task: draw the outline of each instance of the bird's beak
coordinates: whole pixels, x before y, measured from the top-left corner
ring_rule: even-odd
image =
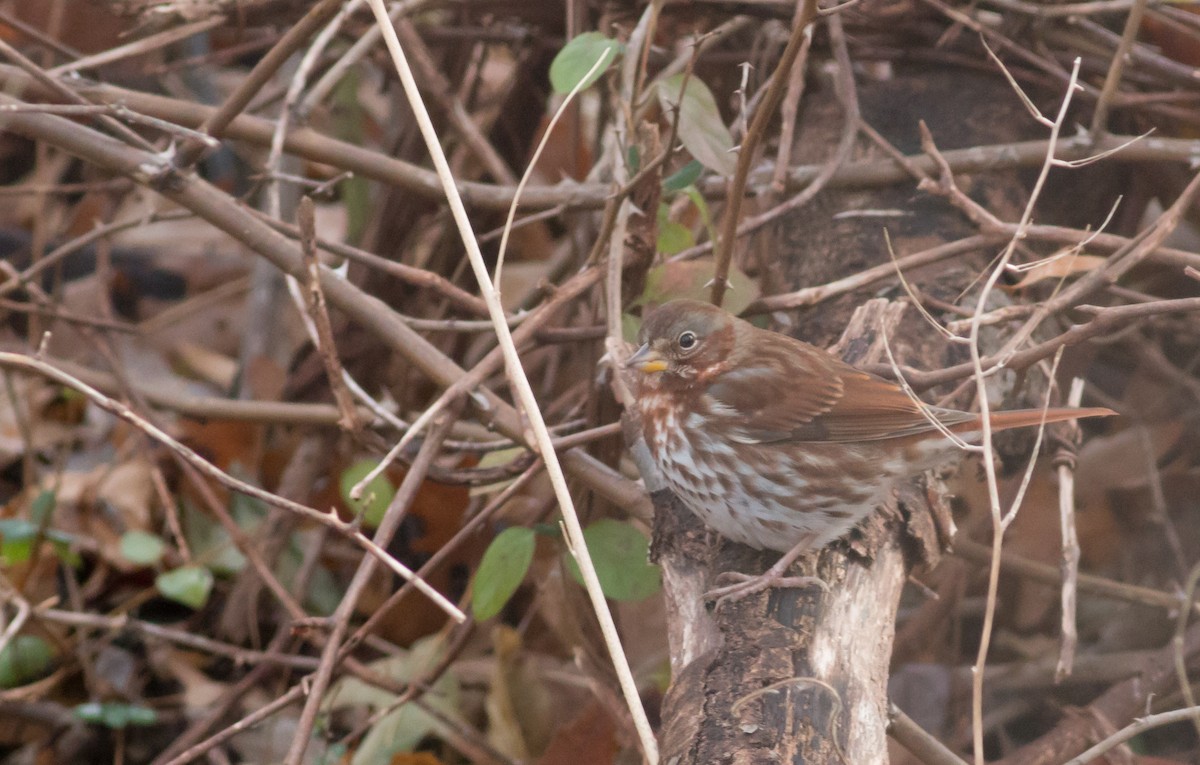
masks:
[[[633,368],[643,373],[655,373],[665,371],[668,367],[667,361],[661,354],[650,347],[649,343],[644,343],[625,363],[625,368]]]

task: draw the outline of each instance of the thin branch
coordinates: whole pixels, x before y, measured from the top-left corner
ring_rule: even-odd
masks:
[[[1080,572],[1077,579],[1078,591],[1095,596],[1152,607],[1174,614],[1187,605],[1181,595],[1134,585]],[[1002,572],[1007,575],[1021,577],[1051,586],[1062,586],[1062,572],[1058,567],[1021,557],[1009,552],[1003,552],[1001,558]],[[954,540],[952,551],[954,555],[985,566],[990,565],[991,557],[990,547],[960,536]],[[1200,604],[1192,609],[1200,610]]]
[[[400,187],[425,198],[441,197],[435,172],[358,145],[328,137],[308,127],[289,131],[283,146],[287,152],[367,178]],[[194,129],[201,127],[216,111],[215,107],[107,85],[73,82],[74,91],[100,103],[125,104],[128,108]],[[944,151],[945,160],[956,173],[987,172],[1041,165],[1049,144],[1044,139]],[[567,209],[602,208],[612,191],[608,184],[565,181],[554,185],[529,186],[523,193],[523,209],[541,210],[562,206]],[[912,175],[890,158],[846,163],[831,176],[827,188],[874,188],[903,183]],[[1196,154],[1196,142],[1191,139],[1150,137],[1124,149],[1116,158],[1123,162],[1190,162]],[[463,180],[458,185],[467,204],[484,209],[506,210],[513,200],[515,187]],[[226,127],[222,137],[268,147],[274,130],[273,120],[239,113]],[[1060,141],[1056,155],[1059,160],[1081,159],[1129,142],[1133,136],[1105,135],[1094,141],[1088,136],[1075,136]],[[59,90],[32,82],[29,76],[15,67],[0,64],[0,87],[42,98],[63,97]],[[786,180],[787,190],[802,191],[822,172],[827,163],[792,167]],[[729,190],[721,177],[701,180],[700,189],[710,199],[724,198]],[[747,187],[756,193],[771,190],[771,170],[751,174]],[[929,156],[912,156],[912,166],[927,174],[937,170]]]
[[[297,723],[292,743],[283,765],[300,765],[311,738],[317,715],[322,706],[325,694],[338,664],[339,651],[360,598],[375,573],[375,559],[364,555],[330,620],[333,626],[325,641],[318,669],[307,685],[307,698]],[[454,418],[446,415],[431,431],[389,505],[375,533],[372,543],[382,548],[390,544],[411,504],[424,482],[429,467],[436,456]]]
[[[988,577],[987,600],[972,685],[972,725],[974,758],[976,765],[984,764],[982,703],[984,674],[995,616],[996,599],[999,582],[999,563],[1006,523],[1001,510],[993,447],[989,400],[980,344],[981,317],[985,311],[988,298],[1013,255],[1024,229],[1031,221],[1033,208],[1053,164],[1056,143],[1075,89],[1081,62],[1077,58],[1057,117],[1052,128],[1048,148],[1041,171],[1031,192],[1016,233],[986,281],[979,294],[969,335],[969,348],[980,410],[984,470],[986,475],[992,527],[993,558]]]
[[[1115,51],[1098,100],[1095,109],[1089,132],[1094,137],[1106,132],[1109,109],[1120,83],[1130,50],[1136,41],[1141,25],[1141,20],[1148,3],[1147,0],[1134,0],[1128,15],[1120,43]]]
[[[285,63],[310,37],[327,24],[341,9],[344,0],[319,0],[265,55],[261,57],[250,72],[239,83],[237,87],[220,106],[213,110],[197,129],[213,139],[221,140],[232,122],[240,116],[254,97]],[[208,145],[197,141],[185,143],[181,148],[176,159],[176,168],[186,168],[199,159]]]
[[[715,305],[721,305],[728,283],[728,278],[740,215],[741,203],[747,187],[750,171],[759,143],[764,140],[767,127],[783,96],[794,64],[806,38],[805,28],[816,19],[817,0],[804,0],[804,9],[797,17],[788,42],[772,75],[768,90],[759,105],[740,145],[734,177],[729,181],[729,189],[719,237],[714,254],[715,266],[711,300]]]
[[[565,478],[535,397],[523,369],[497,293],[492,285],[485,261],[473,233],[469,218],[437,136],[396,36],[389,22],[382,0],[369,0],[377,22],[383,28],[384,38],[437,171],[449,206],[464,243],[471,266],[496,328],[497,336],[505,358],[508,377],[519,398],[560,506],[562,517],[627,704],[639,737],[645,759],[653,765],[658,762],[657,744],[639,696],[636,684],[592,562]]]
[[[158,32],[129,43],[108,49],[100,53],[80,58],[47,70],[48,74],[53,77],[76,74],[81,71],[95,68],[158,50],[195,35],[209,31],[225,24],[227,20],[218,16]]]
[[[962,759],[940,741],[922,728],[910,718],[894,703],[890,703],[888,713],[889,722],[888,735],[912,754],[924,765],[967,765]]]
[[[1072,673],[1078,640],[1076,621],[1076,608],[1079,570],[1080,548],[1076,529],[1074,481],[1075,473],[1075,453],[1080,435],[1078,423],[1073,421],[1068,424],[1070,436],[1054,454],[1054,460],[1058,473],[1059,492],[1060,530],[1062,552],[1061,569],[1062,573],[1061,602],[1060,650],[1055,672],[1056,681],[1060,681]],[[1084,383],[1083,378],[1074,378],[1067,400],[1067,406],[1076,408],[1081,405]]]
[[[68,374],[38,359],[20,354],[0,352],[0,367],[16,369],[33,372],[80,392],[98,407],[127,422],[165,447],[195,469],[234,491],[303,516],[322,525],[327,526],[353,541],[377,557],[390,569],[405,579],[412,579],[412,572],[389,554],[375,546],[351,525],[340,521],[335,512],[325,513],[266,491],[227,474],[125,406]],[[459,609],[426,583],[420,582],[414,585],[448,614],[461,621],[466,619]]]
[[[1183,721],[1200,715],[1200,706],[1195,706],[1149,715],[1141,718],[1088,749],[1080,755],[1068,761],[1063,765],[1083,765],[1094,760],[1119,745],[1149,730]]]
[[[297,212],[298,225],[301,232],[301,243],[307,263],[309,276],[306,286],[304,306],[307,310],[309,321],[314,332],[313,340],[326,372],[326,376],[340,414],[338,424],[343,430],[358,431],[364,424],[356,408],[354,397],[347,384],[346,373],[337,352],[335,338],[319,276],[320,271],[315,242],[315,206],[310,196],[303,196],[299,202]]]

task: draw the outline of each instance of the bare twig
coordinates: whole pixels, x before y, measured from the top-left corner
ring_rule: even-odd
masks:
[[[49,75],[48,73],[2,38],[0,38],[0,53],[15,64],[35,82],[57,97],[65,98],[69,103],[77,105],[91,105],[87,99]],[[109,115],[99,115],[98,120],[129,144],[143,149],[152,150],[152,144],[148,141]],[[18,91],[23,90],[22,86]]]
[[[436,168],[450,208],[461,235],[482,295],[487,303],[505,359],[509,380],[517,393],[558,500],[564,523],[618,678],[642,746],[643,755],[652,765],[657,762],[657,746],[614,622],[595,572],[563,473],[535,397],[522,368],[498,295],[493,286],[456,184],[399,43],[390,25],[382,0],[369,0],[378,24],[383,28],[384,38]]]
[[[999,564],[1006,522],[1001,510],[998,482],[995,466],[987,386],[980,345],[981,318],[986,309],[988,298],[1013,255],[1024,228],[1030,223],[1034,205],[1054,163],[1056,143],[1074,92],[1081,62],[1077,58],[1058,115],[1052,125],[1049,147],[1040,173],[1031,192],[1016,233],[990,274],[979,294],[969,335],[969,349],[980,409],[983,457],[982,461],[986,475],[992,526],[993,559],[988,578],[987,600],[972,686],[972,726],[974,758],[976,765],[984,764],[983,733],[983,680],[995,616],[996,598],[999,582]],[[1009,523],[1019,504],[1014,501]]]
[[[330,618],[333,627],[325,641],[320,664],[314,676],[307,685],[307,696],[291,746],[284,760],[284,765],[300,765],[311,738],[313,727],[338,661],[341,644],[349,628],[349,622],[358,604],[359,599],[374,574],[376,560],[364,555],[338,606]],[[446,416],[432,428],[428,438],[423,442],[416,459],[399,486],[378,527],[372,541],[381,548],[388,546],[399,527],[405,514],[423,484],[428,469],[441,447],[442,440],[446,437],[454,417]]]
[[[807,67],[814,27],[810,24],[804,28],[804,38],[799,52],[789,74],[787,90],[781,104],[781,127],[772,186],[777,192],[783,192],[794,139],[797,113],[805,87]],[[797,0],[793,23],[799,23],[804,10],[804,0]],[[848,76],[853,77],[852,72]]]
[[[374,150],[328,137],[305,127],[289,132],[283,147],[288,152],[374,180],[391,184],[430,199],[441,194],[434,172]],[[76,83],[73,90],[99,103],[122,103],[131,109],[194,129],[204,124],[218,110],[201,104],[149,94],[105,84]],[[945,151],[943,156],[956,174],[1039,166],[1046,154],[1047,141],[1036,140]],[[525,210],[542,210],[562,206],[570,209],[603,207],[612,190],[606,183],[565,183],[527,187],[522,197]],[[846,163],[829,179],[828,188],[874,188],[903,182],[912,175],[891,158]],[[1117,157],[1124,162],[1168,161],[1189,163],[1196,153],[1193,139],[1151,137],[1130,146]],[[465,202],[476,208],[504,210],[512,203],[515,187],[468,181],[459,183]],[[1129,142],[1133,136],[1104,135],[1093,141],[1088,135],[1061,139],[1055,156],[1064,161],[1091,156]],[[222,136],[268,147],[275,128],[274,121],[241,113],[226,125]],[[0,86],[39,97],[62,96],[55,88],[32,82],[29,76],[14,67],[0,65]],[[788,190],[804,190],[827,164],[793,166],[786,180]],[[724,179],[716,178],[700,181],[701,191],[709,198],[720,198],[728,192]],[[756,191],[769,190],[771,179],[769,171],[751,176],[747,186]],[[928,174],[936,169],[930,157],[911,156],[912,166]]]
[[[1174,666],[1181,694],[1186,704],[1195,709],[1197,704],[1188,675],[1185,640],[1189,621],[1193,608],[1181,608],[1176,621],[1176,629],[1171,642],[1171,646],[1174,653]],[[1184,602],[1191,606],[1194,602],[1197,585],[1200,581],[1200,563],[1192,568],[1184,587]],[[1200,734],[1200,708],[1192,717],[1192,723],[1198,734]]]
[[[1063,765],[1083,765],[1094,760],[1119,745],[1148,730],[1193,718],[1200,714],[1200,706],[1192,706],[1167,712],[1149,715],[1138,719],[1134,722],[1093,746],[1078,756],[1068,761]]]
[[[246,108],[255,95],[305,42],[339,12],[344,0],[319,0],[257,63],[251,71],[217,109],[211,112],[198,129],[209,137],[220,140],[224,137],[228,127]],[[180,150],[176,159],[176,166],[182,168],[189,166],[199,159],[208,146],[198,141],[186,143]]]
[[[715,266],[711,297],[713,304],[721,305],[728,282],[728,278],[740,215],[741,204],[758,145],[765,138],[766,129],[783,95],[790,78],[792,67],[805,41],[805,28],[816,19],[817,0],[805,0],[803,12],[797,15],[790,38],[772,75],[769,87],[753,118],[741,143],[734,177],[729,182],[729,189],[719,237],[714,254]]]
[[[462,137],[464,143],[493,177],[496,182],[511,186],[518,181],[516,176],[487,138],[456,94],[451,84],[442,73],[429,50],[413,25],[407,18],[399,17],[394,24],[395,31],[402,41],[423,81],[425,87]],[[545,130],[542,143],[548,140],[554,123]],[[525,175],[526,180],[537,160],[531,160]],[[521,194],[518,187],[517,198]]]
[[[1114,54],[1093,114],[1090,130],[1090,136],[1098,136],[1106,131],[1109,109],[1120,83],[1130,49],[1134,44],[1141,26],[1141,20],[1148,3],[1147,0],[1134,0],[1128,15],[1120,43]]]
[[[298,226],[301,232],[301,244],[308,266],[309,276],[307,283],[305,306],[312,326],[315,331],[315,345],[326,371],[326,376],[340,414],[339,426],[346,430],[357,431],[363,426],[363,419],[357,410],[353,395],[344,378],[345,372],[337,352],[334,336],[323,291],[320,286],[319,267],[315,243],[315,207],[310,196],[301,197],[297,211]]]
[[[213,17],[159,32],[129,43],[108,49],[100,53],[80,58],[47,70],[48,74],[55,77],[95,68],[128,58],[145,54],[168,46],[192,36],[208,31],[224,24],[226,19],[219,17]]]
[[[1075,451],[1079,437],[1078,423],[1072,422],[1070,426],[1071,438],[1055,453],[1054,458],[1058,470],[1060,525],[1062,548],[1061,569],[1062,573],[1060,645],[1059,656],[1055,672],[1056,681],[1060,681],[1072,672],[1078,640],[1076,625],[1076,612],[1080,551],[1075,520],[1074,472]],[[1066,404],[1071,407],[1080,407],[1085,382],[1083,378],[1074,378]]]
[[[1186,603],[1180,595],[1108,579],[1080,572],[1077,579],[1078,591],[1096,596],[1153,607],[1172,613],[1186,607]],[[1005,574],[1018,576],[1052,586],[1060,586],[1062,582],[1062,571],[1054,566],[1020,557],[1005,551],[1001,557],[1002,570]],[[959,557],[984,565],[990,565],[991,556],[989,547],[960,536],[953,542],[953,553]]]
[[[889,721],[888,734],[898,743],[919,759],[925,765],[966,765],[964,761],[935,737],[923,729],[897,706],[891,702],[888,713]]]
[[[330,528],[347,537],[380,559],[390,569],[405,579],[413,578],[411,570],[372,543],[352,526],[341,521],[334,512],[325,513],[266,491],[227,474],[122,404],[106,396],[90,386],[41,360],[25,355],[3,352],[0,356],[0,367],[29,371],[44,376],[81,393],[100,408],[129,423],[168,449],[194,468],[232,490],[260,500],[269,505],[291,511]],[[414,585],[450,615],[461,620],[466,618],[457,608],[427,584],[423,582]]]

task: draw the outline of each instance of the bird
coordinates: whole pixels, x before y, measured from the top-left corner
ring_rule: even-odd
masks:
[[[886,501],[898,484],[954,459],[962,450],[946,432],[969,441],[983,432],[980,414],[921,404],[895,382],[855,368],[822,349],[786,335],[759,328],[712,304],[677,298],[645,314],[636,350],[623,365],[633,372],[633,400],[647,448],[666,483],[688,509],[724,538],[755,548],[785,553],[774,566],[758,578],[730,571],[735,584],[709,591],[708,597],[720,600],[743,597],[771,586],[824,584],[809,577],[784,577],[791,564],[806,552],[821,549],[840,539]],[[994,431],[1115,413],[1106,408],[1052,408],[993,412],[989,419]]]

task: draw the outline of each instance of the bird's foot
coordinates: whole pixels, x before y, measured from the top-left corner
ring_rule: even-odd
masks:
[[[705,593],[705,601],[715,601],[718,608],[725,602],[732,600],[738,600],[769,588],[799,588],[817,586],[828,593],[829,585],[816,576],[786,576],[787,571],[796,560],[812,549],[814,535],[809,533],[796,542],[793,547],[783,554],[777,562],[760,575],[749,575],[737,572],[726,572],[718,575],[717,582],[733,580],[733,584],[718,587]]]
[[[714,588],[705,593],[705,600],[716,601],[715,605],[719,608],[725,602],[738,600],[770,588],[795,588],[818,587],[827,592],[830,586],[817,576],[784,576],[792,561],[782,560],[760,575],[750,575],[737,572],[724,572],[717,577],[718,584],[723,581],[732,583]]]

